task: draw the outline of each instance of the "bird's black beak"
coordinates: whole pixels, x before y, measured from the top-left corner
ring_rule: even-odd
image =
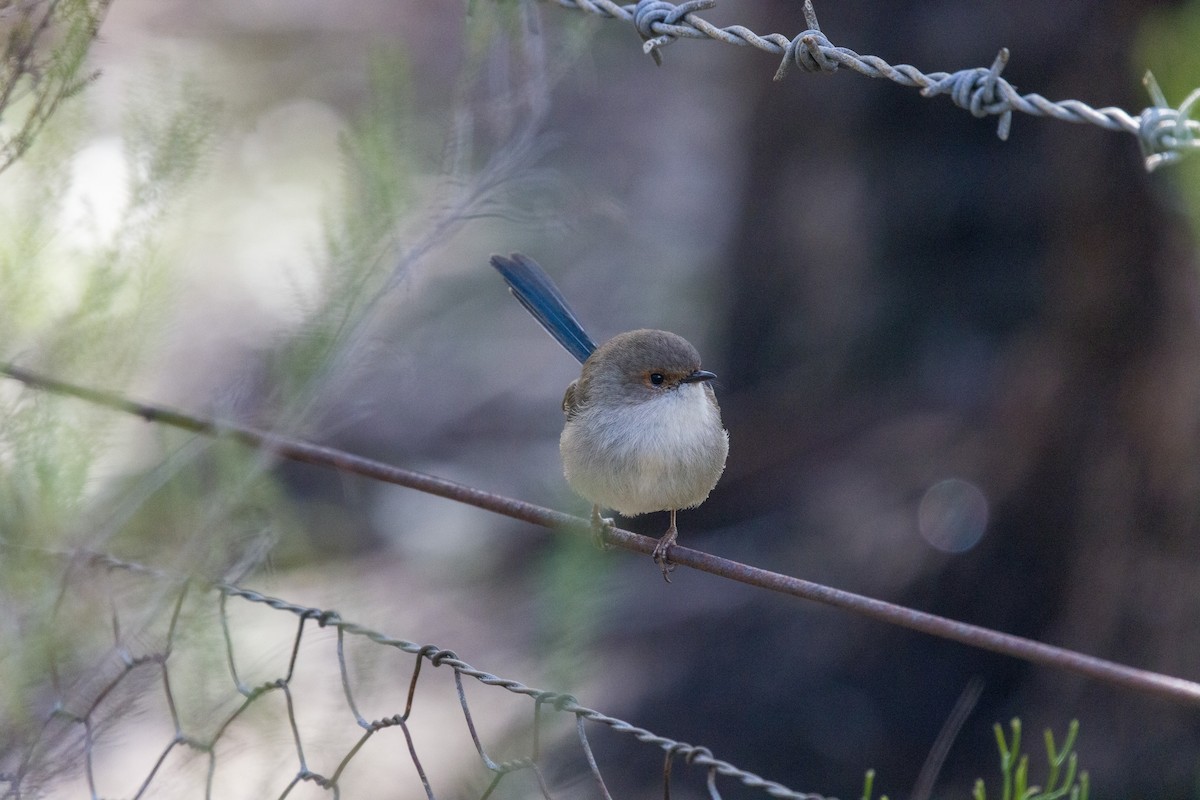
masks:
[[[713,380],[717,378],[716,374],[712,372],[704,370],[695,370],[687,376],[682,378],[681,382],[686,383],[693,383]]]

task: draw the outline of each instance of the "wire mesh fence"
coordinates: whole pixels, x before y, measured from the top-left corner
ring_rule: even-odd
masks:
[[[630,737],[663,754],[661,779],[668,797],[673,783],[718,799],[723,784],[740,784],[772,797],[821,800],[821,795],[798,792],[720,760],[707,749],[667,738],[580,704],[573,696],[534,688],[473,667],[450,650],[396,638],[344,619],[335,611],[307,607],[228,583],[204,583],[98,553],[23,552],[22,557],[48,580],[57,572],[58,593],[43,619],[28,609],[9,615],[9,623],[32,627],[46,666],[17,689],[29,700],[23,723],[11,724],[0,752],[0,784],[5,798],[198,796],[218,798],[298,796],[309,788],[333,797],[376,796],[383,788],[393,797],[556,797],[569,784],[571,796],[611,797],[605,776],[628,765],[601,763],[589,739],[599,730]]]

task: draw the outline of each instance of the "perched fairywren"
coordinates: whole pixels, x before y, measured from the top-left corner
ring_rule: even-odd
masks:
[[[567,387],[562,404],[566,420],[559,444],[567,482],[578,494],[593,503],[592,522],[599,527],[611,523],[600,518],[600,508],[610,508],[627,517],[666,509],[670,514],[670,527],[658,541],[653,554],[666,580],[673,567],[667,555],[677,538],[676,510],[698,506],[706,499],[722,474],[728,451],[728,437],[710,381],[717,376],[701,368],[699,355],[692,345],[676,333],[644,329],[621,333],[597,348],[549,277],[535,261],[518,253],[508,258],[492,255],[491,264],[501,273],[515,297],[567,351],[582,363],[581,376]]]

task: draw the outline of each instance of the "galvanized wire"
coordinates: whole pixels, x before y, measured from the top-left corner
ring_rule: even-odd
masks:
[[[794,66],[806,72],[833,72],[843,67],[871,78],[883,78],[908,87],[919,88],[923,98],[948,95],[955,104],[977,117],[999,116],[997,134],[1003,141],[1009,136],[1013,111],[1132,134],[1138,138],[1147,171],[1179,161],[1186,154],[1200,150],[1200,120],[1192,119],[1192,114],[1200,104],[1200,88],[1192,92],[1178,107],[1170,107],[1147,73],[1145,82],[1155,104],[1134,115],[1117,107],[1094,108],[1076,99],[1052,101],[1036,93],[1020,94],[1001,74],[1009,59],[1009,49],[1001,47],[991,66],[928,73],[908,64],[892,65],[878,56],[860,54],[848,48],[832,45],[817,23],[811,0],[804,0],[807,29],[792,37],[777,33],[760,35],[741,25],[717,27],[695,13],[716,6],[716,0],[690,0],[677,5],[663,0],[647,0],[623,5],[607,0],[552,0],[562,7],[631,23],[644,41],[643,50],[661,64],[661,49],[677,39],[705,39],[754,48],[782,57],[774,78],[781,81]]]
[[[88,578],[119,572],[167,585],[171,599],[162,612],[170,619],[161,644],[135,656],[132,642],[144,644],[144,637],[123,630],[114,612],[111,651],[121,667],[98,688],[85,681],[70,690],[56,685],[43,725],[26,741],[20,754],[3,754],[13,766],[0,772],[0,799],[34,797],[47,787],[45,758],[63,758],[46,738],[71,739],[74,732],[82,730],[76,762],[80,760],[91,798],[101,797],[96,778],[96,762],[112,710],[101,711],[106,699],[139,676],[157,679],[136,684],[136,690],[143,693],[163,692],[172,730],[132,796],[141,799],[166,782],[164,766],[176,749],[187,749],[208,759],[203,797],[213,799],[220,745],[234,725],[265,697],[281,695],[285,703],[287,732],[297,765],[279,796],[286,797],[302,783],[316,785],[339,799],[345,771],[369,739],[395,727],[401,730],[410,761],[429,800],[454,792],[435,787],[418,752],[418,744],[409,725],[424,665],[452,670],[458,703],[479,761],[491,778],[481,797],[491,796],[509,774],[531,773],[543,798],[553,797],[544,774],[545,759],[540,744],[547,710],[575,717],[575,735],[594,784],[603,798],[612,799],[588,735],[588,727],[601,726],[664,751],[663,792],[669,797],[673,762],[679,761],[702,772],[710,798],[720,798],[717,777],[732,780],[776,798],[795,800],[828,800],[821,795],[799,792],[718,759],[706,748],[671,739],[580,704],[572,695],[539,689],[476,668],[449,650],[393,637],[342,618],[336,611],[303,606],[241,586],[171,575],[101,553],[77,552],[39,554],[67,562],[59,577],[63,595],[89,583]],[[296,710],[298,698],[295,680],[302,644],[313,627],[337,630],[336,653],[341,686],[335,690],[362,733],[327,775],[311,768]],[[189,597],[193,603],[216,603],[231,694],[243,699],[206,737],[191,731],[201,724],[183,716],[170,675],[183,667],[177,647],[187,624],[182,611]],[[288,661],[282,674],[251,686],[243,679],[237,663],[244,654],[235,644],[229,603],[241,601],[279,611],[295,624]],[[415,656],[411,672],[401,680],[408,685],[403,711],[370,720],[363,712],[352,685],[345,641],[352,636]],[[506,760],[495,759],[481,740],[464,684],[465,677],[533,700],[530,744],[526,755]]]

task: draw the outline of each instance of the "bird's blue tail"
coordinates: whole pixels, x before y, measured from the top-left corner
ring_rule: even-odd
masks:
[[[509,258],[497,255],[491,256],[490,262],[502,275],[516,299],[535,317],[547,332],[582,364],[596,348],[596,344],[586,332],[568,305],[561,293],[540,265],[528,257],[514,252]]]

